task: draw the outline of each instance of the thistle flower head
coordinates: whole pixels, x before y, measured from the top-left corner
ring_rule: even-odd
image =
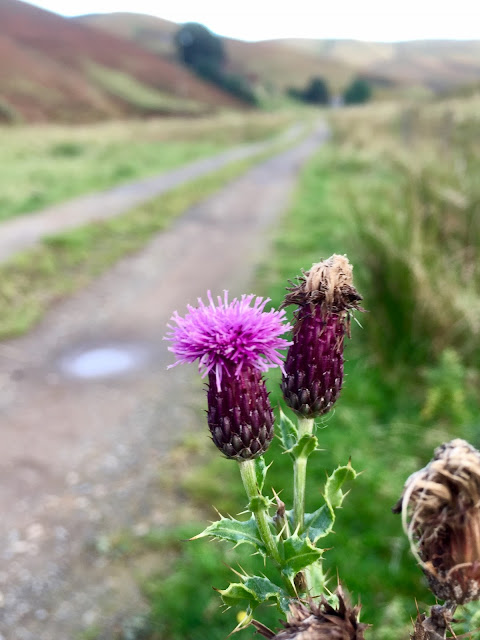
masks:
[[[412,550],[426,575],[433,593],[439,598],[458,604],[480,599],[480,452],[464,440],[456,439],[437,448],[432,461],[424,468],[410,476],[405,485],[402,497],[394,508],[394,512],[401,513],[405,530],[409,538]]]
[[[282,389],[286,403],[298,414],[307,418],[313,418],[329,411],[340,394],[343,378],[343,350],[345,333],[349,334],[351,309],[360,309],[359,304],[361,297],[353,286],[352,279],[352,267],[346,257],[335,254],[328,259],[313,265],[309,272],[304,272],[288,290],[283,306],[294,304],[299,305],[295,314],[294,341],[288,352],[282,384]]]
[[[213,442],[227,457],[241,461],[255,458],[266,451],[274,435],[273,428],[274,418],[262,373],[272,367],[283,365],[278,350],[286,347],[291,343],[279,336],[292,328],[285,320],[285,311],[263,311],[268,300],[246,294],[229,302],[227,292],[215,302],[208,291],[209,304],[205,305],[200,298],[198,308],[188,307],[188,313],[183,317],[175,313],[166,338],[173,343],[170,349],[178,358],[175,364],[198,361],[200,372],[208,377],[207,398],[208,405],[207,418]]]
[[[222,379],[225,374],[238,376],[247,368],[252,368],[261,372],[277,366],[283,366],[279,350],[287,347],[290,343],[280,336],[292,328],[285,321],[285,310],[264,312],[265,307],[269,300],[251,295],[243,295],[240,300],[236,298],[229,302],[226,290],[223,299],[218,296],[216,305],[209,291],[208,296],[209,305],[205,305],[200,298],[198,308],[188,305],[188,313],[182,318],[176,311],[171,319],[176,326],[168,325],[170,330],[165,337],[173,343],[169,349],[177,356],[177,361],[173,364],[199,362],[199,370],[205,376],[212,372],[215,374],[217,389],[221,388]]]
[[[316,603],[312,600],[307,602],[295,601],[291,604],[287,622],[283,623],[285,628],[275,634],[263,625],[252,620],[252,623],[263,636],[275,640],[364,640],[364,631],[369,625],[358,622],[360,606],[351,607],[340,585],[335,592],[338,602],[338,607],[334,609],[322,595],[321,602]]]

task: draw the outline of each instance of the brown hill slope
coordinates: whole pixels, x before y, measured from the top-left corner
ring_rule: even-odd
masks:
[[[91,120],[96,118],[150,113],[195,112],[219,106],[240,106],[239,102],[223,92],[197,78],[182,66],[158,57],[130,41],[75,22],[17,0],[0,0],[0,115],[5,119],[16,114],[28,120]]]
[[[302,87],[314,76],[324,76],[335,89],[339,89],[352,77],[353,72],[350,66],[326,56],[318,56],[317,52],[296,50],[292,56],[292,48],[286,46],[280,41],[247,42],[228,38],[223,38],[229,65],[231,71],[246,76],[256,83],[264,86],[282,90],[291,86]],[[113,13],[82,16],[74,20],[133,40],[142,47],[173,59],[177,58],[173,38],[175,32],[180,28],[178,24],[156,17],[132,13]]]
[[[172,59],[176,58],[173,40],[175,32],[181,28],[179,24],[153,16],[128,12],[114,12],[106,14],[92,14],[76,17],[74,21],[101,29],[118,36],[133,40],[143,47],[156,53]]]

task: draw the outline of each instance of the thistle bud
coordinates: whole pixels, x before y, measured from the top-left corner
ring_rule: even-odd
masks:
[[[171,319],[177,326],[169,325],[170,331],[165,338],[173,342],[169,349],[177,356],[177,360],[172,366],[181,363],[198,361],[200,372],[208,377],[207,398],[208,404],[207,419],[213,442],[229,458],[240,460],[252,459],[265,452],[273,437],[273,414],[262,373],[269,368],[282,365],[281,355],[276,351],[292,344],[279,336],[292,328],[285,321],[285,310],[264,312],[268,300],[249,295],[229,302],[227,293],[215,302],[208,292],[209,305],[204,305],[201,299],[197,308],[188,307],[188,312],[183,318],[176,312]]]
[[[393,510],[397,513],[401,512],[405,530],[409,538],[412,549],[427,577],[431,589],[438,598],[457,604],[462,604],[480,598],[480,453],[464,440],[456,439],[437,448],[432,461],[425,467],[408,478],[401,498]]]
[[[352,267],[346,257],[334,254],[327,260],[313,265],[311,269],[298,278],[298,283],[289,288],[283,306],[297,303],[293,336],[293,344],[288,351],[282,383],[282,389],[286,403],[298,414],[306,418],[314,418],[329,411],[339,396],[343,380],[343,351],[345,334],[349,334],[352,309],[359,309],[360,296],[352,284]]]
[[[275,640],[364,640],[364,631],[369,625],[359,622],[358,618],[360,610],[359,606],[351,608],[340,586],[336,591],[338,602],[338,608],[332,607],[323,596],[318,604],[311,600],[307,602],[295,601],[290,606],[290,612],[287,622],[283,623],[285,628],[276,634],[255,621],[252,622],[259,632],[266,637]]]

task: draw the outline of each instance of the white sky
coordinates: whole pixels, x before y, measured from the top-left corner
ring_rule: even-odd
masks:
[[[200,22],[218,34],[248,40],[254,40],[285,37],[329,38],[351,38],[363,40],[384,41],[436,38],[447,39],[480,39],[480,0],[328,0],[225,0],[30,0],[34,4],[64,15],[126,11],[151,14],[180,23],[188,21]]]

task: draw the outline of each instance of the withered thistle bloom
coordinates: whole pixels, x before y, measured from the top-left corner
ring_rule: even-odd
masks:
[[[275,634],[263,625],[253,621],[254,625],[261,634],[274,640],[364,640],[364,631],[369,625],[358,622],[360,606],[351,607],[341,588],[337,587],[336,595],[338,600],[338,608],[332,607],[322,595],[321,602],[316,603],[312,600],[307,602],[295,601],[290,606],[290,612],[287,622],[283,623],[285,628]]]
[[[283,306],[294,304],[298,305],[295,317],[293,344],[288,351],[282,383],[282,389],[286,403],[299,415],[306,418],[314,418],[329,411],[339,396],[343,380],[343,351],[345,334],[349,334],[352,309],[359,309],[360,296],[352,284],[352,267],[346,257],[335,254],[328,259],[313,265],[311,269],[298,278],[298,283],[289,288]]]
[[[455,604],[461,604],[480,598],[480,453],[464,440],[456,439],[437,448],[432,461],[424,468],[410,476],[405,485],[402,497],[393,510],[398,513],[402,512],[403,523],[414,553],[426,575],[431,589],[437,597]]]
[[[195,308],[188,306],[188,313],[182,318],[176,311],[171,320],[176,326],[170,325],[166,338],[172,341],[171,351],[176,355],[177,361],[173,365],[198,361],[200,371],[204,377],[208,376],[207,396],[208,402],[207,418],[213,442],[227,457],[239,460],[253,459],[266,451],[273,437],[273,414],[262,373],[273,367],[282,366],[282,360],[278,350],[291,344],[280,336],[292,328],[285,321],[285,311],[263,311],[268,300],[248,294],[228,302],[228,291],[215,302],[208,291],[208,306],[198,299],[199,306]]]

